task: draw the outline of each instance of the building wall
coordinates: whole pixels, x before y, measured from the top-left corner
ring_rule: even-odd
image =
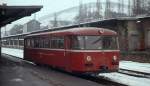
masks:
[[[40,23],[39,22],[35,20],[32,20],[30,21],[25,24],[24,23],[23,29],[23,33],[32,32],[33,31],[40,30]]]
[[[147,45],[147,49],[149,49],[150,51],[150,27],[149,30],[147,32],[147,41],[146,39],[147,43],[146,41]]]
[[[124,22],[118,22],[117,25],[117,30],[119,41],[119,46],[121,51],[123,51],[127,50],[128,46],[126,45],[128,44],[127,41],[125,34],[126,35],[125,31],[126,33],[125,29],[126,30],[124,27]]]
[[[23,28],[23,25],[17,24],[16,24],[10,29],[10,33],[11,35],[22,34],[23,30],[22,32]]]
[[[24,24],[23,27],[23,33],[26,33],[27,31],[27,24]]]
[[[128,50],[138,50],[140,47],[140,32],[138,31],[138,27],[136,21],[127,21],[128,37]]]
[[[143,28],[145,32],[145,45],[146,49],[150,50],[150,20],[144,20],[142,24],[143,24]]]
[[[39,23],[35,21],[36,22],[32,21],[34,22],[27,23],[27,32],[32,32],[33,31],[40,30],[40,23]]]
[[[136,20],[122,20],[124,21],[119,21],[117,25],[118,31],[117,30],[119,37],[120,50],[125,51],[134,51],[141,50],[142,48],[142,50],[146,47],[141,43],[146,43],[144,42],[143,41],[143,36],[141,35],[145,34],[144,31],[144,29],[141,29],[144,27],[140,24],[138,24]],[[146,40],[145,38],[144,41]]]

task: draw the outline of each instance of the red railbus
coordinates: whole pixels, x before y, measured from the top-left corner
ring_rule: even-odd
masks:
[[[92,27],[83,27],[81,28],[74,28],[63,30],[54,31],[37,33],[36,34],[28,35],[24,40],[24,59],[27,60],[31,61],[38,64],[45,64],[49,65],[53,67],[59,68],[69,72],[78,72],[83,73],[90,72],[113,71],[117,71],[119,67],[119,57],[120,57],[118,44],[118,40],[117,33],[114,31],[108,29]]]

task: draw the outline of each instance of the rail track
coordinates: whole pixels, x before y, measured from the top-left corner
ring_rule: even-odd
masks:
[[[127,86],[127,85],[116,82],[115,82],[108,78],[107,77],[97,76],[93,75],[95,76],[91,75],[86,75],[82,76],[79,76],[84,79],[85,79],[99,83],[107,86]]]
[[[120,73],[132,76],[143,78],[150,78],[150,73],[147,73],[133,70],[124,69],[120,68],[118,72],[119,73]]]

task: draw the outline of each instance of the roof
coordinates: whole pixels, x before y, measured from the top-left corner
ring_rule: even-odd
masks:
[[[23,34],[11,35],[2,37],[3,40],[3,38],[7,38],[18,37],[25,36],[30,34],[32,33],[23,33]]]
[[[138,16],[136,17],[125,17],[115,18],[118,20],[123,20],[121,21],[128,20],[135,20],[146,19],[150,19],[150,16]]]
[[[33,19],[29,21],[25,24],[31,24],[33,22],[40,24],[42,24],[40,22],[34,19]]]
[[[41,6],[10,6],[0,5],[0,27],[5,26],[5,25],[10,23],[21,18],[26,16],[30,16],[31,14],[37,12],[38,11],[43,7]]]
[[[31,32],[31,34],[44,32],[55,31],[64,30],[72,28],[85,27],[98,27],[112,29],[106,26],[111,25],[113,29],[116,25],[117,21],[117,19],[104,19],[106,20],[101,20],[89,22],[77,24],[63,26],[57,27],[55,27],[51,29],[39,30]]]
[[[103,28],[89,27],[81,27],[79,28],[74,28],[63,30],[54,31],[46,32],[32,34],[28,35],[28,37],[31,36],[45,35],[49,34],[60,35],[117,35],[117,33],[115,31]]]

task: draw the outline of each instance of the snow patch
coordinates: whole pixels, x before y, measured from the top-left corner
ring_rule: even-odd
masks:
[[[23,58],[23,50],[19,49],[6,48],[2,48],[2,53],[8,54],[14,56],[21,58]]]
[[[23,80],[19,78],[14,78],[16,79],[12,79],[11,81],[16,82],[22,82]]]
[[[146,78],[142,78],[130,76],[128,75],[117,73],[101,73],[103,74],[99,74],[99,76],[105,77],[113,81],[127,85],[132,86],[150,86],[150,79]]]
[[[142,72],[146,73],[150,73],[150,63],[142,63],[130,61],[120,61],[119,68],[131,70]]]

